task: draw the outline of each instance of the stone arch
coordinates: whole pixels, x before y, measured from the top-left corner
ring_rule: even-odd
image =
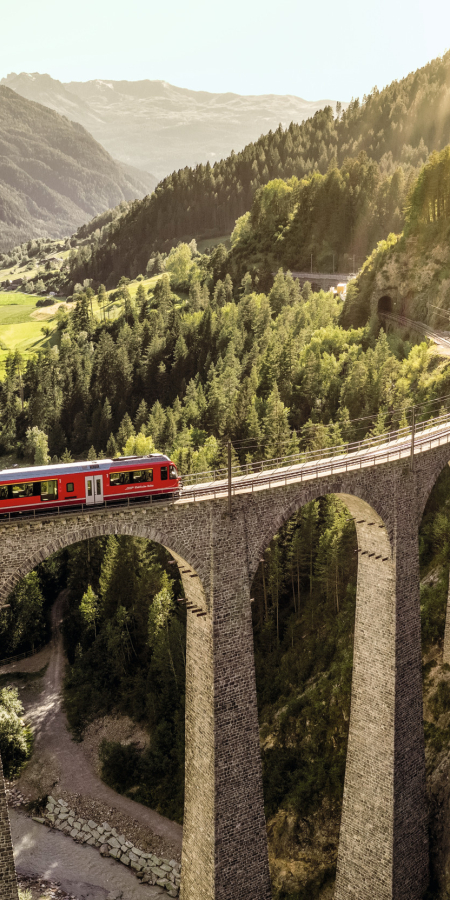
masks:
[[[4,601],[15,585],[41,562],[56,552],[76,543],[103,536],[120,535],[141,538],[158,543],[168,551],[179,566],[184,595],[194,611],[187,616],[186,657],[185,817],[183,834],[181,891],[187,899],[209,900],[214,890],[214,808],[216,787],[214,776],[215,731],[214,706],[214,670],[212,632],[212,618],[209,607],[209,599],[204,587],[205,563],[200,573],[201,556],[191,535],[189,513],[171,528],[163,514],[147,523],[144,517],[137,521],[133,513],[125,518],[116,512],[112,514],[94,514],[89,521],[74,517],[48,519],[37,523],[22,522],[6,526],[9,536],[8,559],[0,569],[3,578],[0,587],[0,602]],[[7,821],[3,815],[6,808],[0,758],[0,845],[5,839],[8,853],[8,875],[15,871],[10,844],[6,838]],[[0,849],[0,872],[4,863],[2,845]],[[20,557],[15,561],[14,547],[20,547]],[[7,900],[17,900],[14,888]],[[201,879],[203,894],[197,891]],[[193,613],[203,610],[200,618]]]
[[[420,472],[422,460],[416,461],[416,465],[419,470],[421,476],[418,480],[417,503],[417,527],[420,528],[426,509],[427,505],[439,478],[442,473],[450,463],[450,444],[436,451],[432,466],[428,464],[424,473]],[[443,651],[443,663],[450,664],[450,580],[449,582],[445,620]]]
[[[249,572],[249,585],[250,589],[258,567],[261,555],[268,546],[275,535],[301,508],[310,502],[330,494],[334,494],[342,500],[355,520],[358,535],[358,520],[367,517],[367,521],[372,521],[376,516],[378,525],[384,524],[387,536],[391,533],[391,521],[389,512],[378,498],[368,496],[363,487],[358,491],[358,486],[316,483],[313,487],[304,488],[289,498],[285,506],[277,509],[276,514],[266,521],[261,521],[257,540],[249,550],[248,568]]]
[[[43,561],[57,551],[76,543],[101,536],[120,535],[143,538],[160,544],[168,550],[176,561],[178,566],[186,566],[198,574],[195,567],[189,560],[195,556],[184,540],[171,535],[170,547],[166,544],[168,535],[161,532],[153,526],[143,524],[116,523],[112,516],[102,522],[91,525],[85,524],[75,532],[66,530],[62,539],[59,535],[58,522],[55,522],[55,532],[40,549],[27,557],[25,562],[19,563],[6,577],[0,587],[0,605],[12,591],[17,583]]]
[[[352,493],[348,488],[348,483],[320,484],[296,492],[274,516],[252,553],[252,571],[256,572],[255,564],[275,533],[306,503],[332,493],[344,503],[355,522],[358,546],[358,563],[350,723],[348,741],[335,892],[335,900],[347,900],[352,897],[362,900],[370,883],[373,897],[395,897],[394,880],[394,796],[396,704],[396,678],[395,661],[397,625],[395,557],[389,519],[380,500],[375,501],[363,496],[366,492],[362,480]]]
[[[450,463],[450,443],[426,454],[416,456],[415,461],[416,485],[416,507],[417,527],[419,528],[424,514],[427,503],[440,475]]]

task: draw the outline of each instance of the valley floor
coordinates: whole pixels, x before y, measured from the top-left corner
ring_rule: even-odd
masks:
[[[96,849],[75,843],[71,838],[37,823],[13,808],[10,812],[10,817],[16,867],[18,875],[33,875],[39,872],[39,877],[46,881],[58,882],[62,890],[79,900],[106,900],[112,894],[117,898],[123,896],[124,900],[154,900],[167,894],[164,890],[156,886],[140,884],[133,872],[111,858],[103,858]]]
[[[62,591],[52,610],[52,642],[35,656],[0,668],[0,677],[8,674],[10,683],[18,685],[27,721],[31,725],[35,738],[33,755],[19,782],[20,792],[33,801],[51,792],[65,800],[87,819],[106,820],[137,845],[162,857],[181,860],[182,827],[153,811],[114,791],[102,782],[97,774],[93,750],[73,741],[67,727],[65,714],[62,705],[62,682],[65,665],[62,634],[60,628],[66,596]],[[102,858],[95,849],[77,844],[67,836],[34,822],[21,811],[10,809],[15,858],[18,873],[60,882],[62,888],[80,900],[103,900],[114,887],[129,900],[149,899],[165,893],[158,888],[139,884],[134,874],[112,859]]]

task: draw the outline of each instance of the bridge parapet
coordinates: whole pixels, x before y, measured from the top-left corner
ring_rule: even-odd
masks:
[[[265,831],[251,621],[250,589],[262,552],[282,525],[305,504],[327,494],[339,495],[355,520],[358,542],[358,570],[351,714],[335,900],[367,900],[369,884],[371,900],[421,900],[427,880],[427,851],[418,561],[418,529],[429,493],[450,456],[448,423],[440,423],[431,433],[421,435],[426,443],[416,449],[413,469],[410,465],[410,438],[401,435],[398,443],[375,448],[375,456],[333,457],[308,473],[306,464],[270,471],[267,482],[246,483],[247,474],[233,482],[232,516],[227,515],[227,483],[207,484],[189,488],[184,499],[171,503],[100,509],[33,520],[1,520],[0,602],[4,602],[17,581],[49,555],[71,543],[106,534],[127,534],[156,541],[167,547],[179,565],[188,607],[186,672],[186,795],[182,873],[182,900],[267,900],[271,897]],[[0,900],[16,900],[6,806],[0,778],[0,873],[5,872]]]

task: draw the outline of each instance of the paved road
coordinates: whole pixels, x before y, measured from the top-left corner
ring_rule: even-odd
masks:
[[[82,744],[73,741],[67,728],[66,717],[62,707],[61,691],[65,664],[62,635],[60,630],[65,600],[64,591],[54,604],[52,611],[52,636],[49,664],[43,680],[43,689],[37,704],[28,711],[27,718],[34,732],[36,751],[42,750],[47,756],[53,757],[55,771],[59,771],[58,789],[69,793],[99,800],[121,811],[130,818],[134,819],[177,847],[181,847],[182,835],[182,827],[141,804],[119,794],[103,783],[91,768]],[[31,662],[35,657],[24,662]]]

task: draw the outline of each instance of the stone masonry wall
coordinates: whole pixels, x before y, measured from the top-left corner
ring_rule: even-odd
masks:
[[[18,893],[11,840],[10,826],[1,758],[0,759],[0,900],[18,900]]]
[[[365,885],[371,885],[374,896],[388,900],[392,896],[394,789],[395,653],[395,580],[392,548],[385,525],[379,516],[365,502],[343,495],[356,524],[358,543],[358,567],[353,666],[351,710],[335,896],[335,900],[346,900],[366,897]],[[376,852],[368,851],[372,846]]]
[[[271,896],[263,799],[250,595],[247,560],[247,537],[244,518],[236,503],[231,519],[224,516],[214,536],[214,582],[212,591],[214,622],[214,702],[216,729],[215,751],[216,757],[216,830],[215,853],[217,878],[215,896],[224,900],[270,900]]]
[[[32,523],[0,523],[0,603],[5,601],[14,584],[50,553],[77,541],[109,533],[127,534],[157,541],[168,547],[181,569],[186,599],[196,606],[188,610],[186,708],[186,792],[181,893],[183,900],[269,900],[270,894],[263,804],[249,590],[262,552],[279,529],[303,504],[331,492],[340,495],[355,518],[358,538],[358,581],[351,719],[335,900],[421,900],[427,879],[427,849],[421,683],[418,560],[418,529],[429,492],[450,455],[448,446],[417,456],[414,473],[404,461],[233,497],[231,520],[227,515],[226,499],[129,509],[99,510]],[[0,900],[16,900],[6,807],[0,778],[0,872],[4,871]]]
[[[203,618],[188,609],[187,616],[186,659],[186,703],[185,810],[183,830],[182,864],[183,878],[180,900],[190,900],[196,896],[201,900],[209,900],[214,897],[215,779],[214,728],[214,678],[212,619],[210,612]],[[182,574],[185,598],[198,609],[207,611],[207,602],[200,579]]]

